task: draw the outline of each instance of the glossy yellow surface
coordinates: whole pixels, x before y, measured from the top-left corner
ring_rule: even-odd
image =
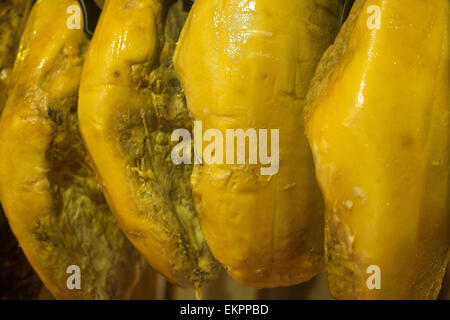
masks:
[[[117,222],[108,207],[79,133],[77,114],[77,95],[84,53],[88,45],[88,41],[82,29],[69,29],[66,24],[71,15],[67,13],[69,6],[80,6],[76,0],[39,0],[34,7],[23,35],[13,74],[15,80],[0,122],[0,197],[12,230],[26,256],[48,289],[59,299],[114,299],[127,298],[140,277],[143,260],[119,229]],[[74,273],[67,268],[73,265],[80,267],[81,288],[70,290],[67,283],[73,284],[69,277]]]
[[[302,117],[305,95],[318,60],[337,32],[342,8],[341,1],[281,0],[258,0],[242,1],[196,0],[179,41],[175,58],[175,66],[184,88],[192,119],[202,121],[203,129],[219,129],[225,138],[225,129],[279,129],[279,172],[273,176],[261,175],[260,165],[231,165],[224,164],[196,165],[192,179],[202,230],[214,255],[225,267],[231,276],[242,283],[258,287],[288,286],[308,280],[323,269],[323,222],[322,199],[314,178],[313,162],[303,130]]]
[[[341,299],[433,299],[438,294],[449,256],[450,219],[449,200],[449,158],[450,154],[449,127],[449,0],[426,1],[418,0],[358,0],[353,7],[352,12],[335,43],[323,57],[314,78],[307,102],[306,132],[314,155],[318,181],[325,197],[327,218],[326,235],[326,254],[330,288],[333,295]],[[380,270],[380,289],[369,290],[367,283],[374,284],[370,266],[378,266]],[[379,10],[380,23],[378,30],[374,15]]]
[[[211,278],[216,265],[203,239],[193,201],[189,178],[192,170],[192,166],[174,166],[170,157],[172,145],[170,139],[173,130],[191,125],[181,87],[172,66],[172,57],[181,28],[187,16],[181,0],[171,6],[170,2],[155,0],[106,0],[103,12],[87,55],[81,83],[79,112],[81,130],[93,160],[104,183],[108,200],[126,234],[154,268],[173,282],[182,286],[194,285],[198,288],[205,281]]]

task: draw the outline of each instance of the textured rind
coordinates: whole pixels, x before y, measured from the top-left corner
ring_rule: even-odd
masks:
[[[191,128],[192,124],[188,114],[184,94],[173,69],[172,58],[178,36],[187,15],[183,8],[183,1],[169,2],[155,0],[123,1],[111,0],[106,2],[86,60],[86,68],[83,74],[80,92],[80,122],[82,133],[95,164],[104,182],[108,200],[126,234],[154,268],[176,284],[183,286],[198,286],[214,277],[217,266],[203,238],[193,203],[190,181],[192,166],[186,165],[177,166],[172,163],[171,152],[174,143],[170,140],[173,130],[180,128]],[[97,61],[108,61],[99,67]]]
[[[335,42],[323,56],[314,76],[308,96],[305,120],[307,135],[313,150],[317,176],[326,201],[326,253],[330,290],[335,297],[341,299],[434,299],[438,295],[449,254],[449,205],[448,168],[450,148],[449,143],[448,49],[449,1],[437,1],[429,4],[419,1],[392,1],[360,0],[355,3],[351,13]],[[371,274],[366,269],[371,265],[381,266],[381,290],[369,290],[366,282]],[[367,22],[373,11],[368,9],[372,4],[381,9],[381,29],[369,31]]]
[[[10,86],[10,75],[19,44],[20,36],[30,9],[32,1],[30,0],[5,0],[0,3],[0,114],[3,109],[5,103],[6,103],[8,87]]]
[[[13,73],[15,81],[0,123],[0,197],[12,229],[28,259],[46,286],[57,299],[119,299],[128,298],[140,277],[144,261],[122,233],[102,194],[101,186],[96,177],[79,132],[77,114],[77,94],[84,53],[89,42],[81,29],[68,30],[66,23],[67,17],[66,12],[69,5],[78,5],[78,1],[64,0],[41,0],[34,6],[23,35]],[[69,289],[67,283],[69,276],[66,269],[73,264],[80,267],[81,289]]]
[[[288,286],[308,280],[323,269],[323,224],[322,199],[314,178],[312,158],[303,132],[302,117],[305,96],[316,65],[321,55],[334,38],[342,15],[342,1],[273,1],[269,0],[241,1],[196,0],[180,37],[175,56],[175,66],[183,85],[192,119],[202,121],[203,133],[208,129],[219,129],[225,138],[225,129],[280,129],[280,171],[272,176],[261,176],[260,165],[234,165],[224,164],[196,165],[191,179],[203,233],[214,255],[225,267],[231,277],[240,282],[257,287]]]

